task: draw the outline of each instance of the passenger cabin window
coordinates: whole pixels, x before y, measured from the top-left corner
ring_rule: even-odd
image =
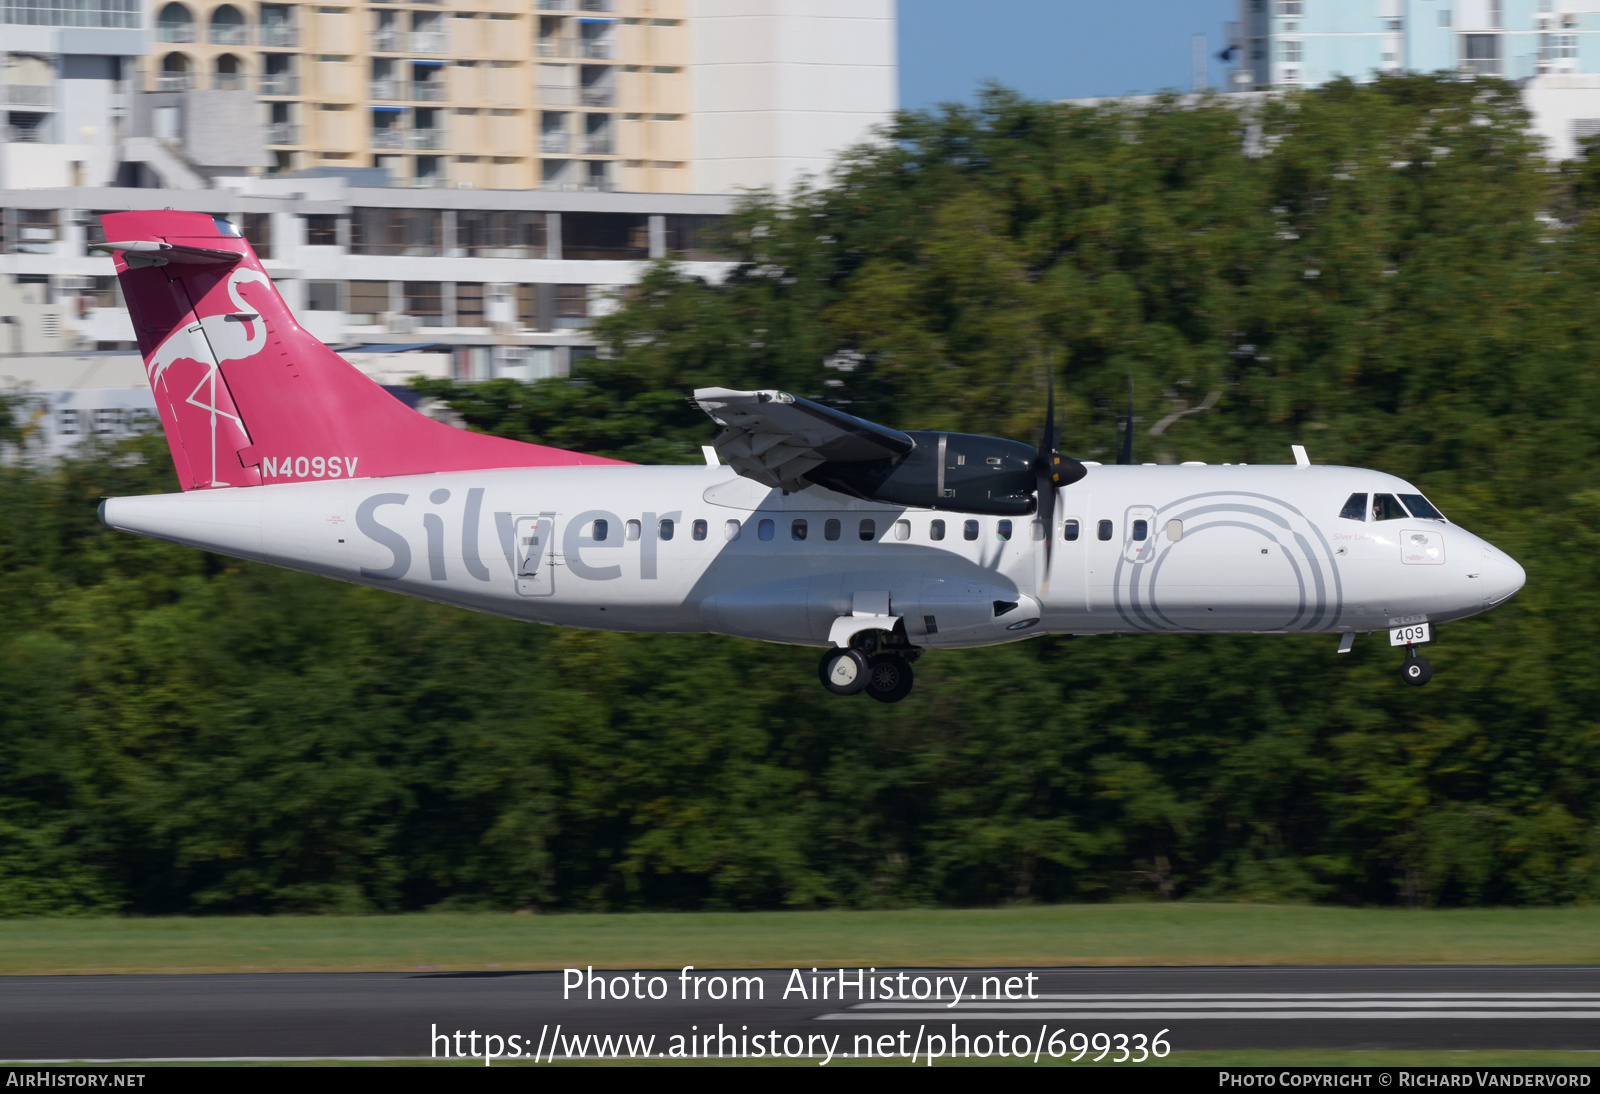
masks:
[[[1420,494],[1402,494],[1398,496],[1413,517],[1432,520],[1445,521],[1443,515]]]
[[[593,521],[593,539],[597,542],[602,542],[607,539],[609,527],[607,519],[597,519]]]
[[[625,538],[629,541],[636,541],[641,538],[642,530],[642,526],[639,520],[631,519],[625,522]]]
[[[659,538],[664,541],[669,541],[673,539],[675,527],[673,519],[662,519],[659,523],[658,530]]]
[[[895,522],[893,528],[894,534],[894,538],[899,541],[907,541],[910,537],[910,521],[901,519]]]
[[[1080,533],[1080,524],[1078,520],[1074,519],[1069,519],[1063,523],[1062,537],[1064,541],[1071,542],[1078,540]]]
[[[1112,539],[1114,531],[1113,522],[1110,520],[1099,520],[1097,527],[1097,535],[1099,540],[1104,541],[1108,541]]]
[[[875,521],[869,518],[861,520],[859,526],[859,538],[863,541],[871,541],[875,539],[876,535]]]
[[[1000,540],[1007,541],[1011,538],[1013,530],[1012,521],[1005,519],[1001,519],[997,525],[997,535]]]
[[[697,541],[702,541],[707,538],[708,530],[707,520],[699,519],[693,522],[692,530],[693,539]]]
[[[941,519],[936,519],[931,521],[930,526],[930,539],[933,541],[942,541],[945,537],[945,522]]]
[[[1339,515],[1341,519],[1348,519],[1365,522],[1367,510],[1367,494],[1363,492],[1350,495]]]
[[[1403,519],[1407,519],[1409,515],[1400,503],[1393,495],[1385,493],[1373,494],[1372,508],[1373,520],[1380,521]]]
[[[825,520],[824,531],[825,539],[829,541],[836,541],[840,538],[841,532],[841,522],[837,519],[831,519]]]
[[[1136,542],[1144,542],[1148,537],[1148,521],[1141,519],[1132,522],[1132,539]]]
[[[741,530],[741,526],[740,521],[733,519],[725,520],[724,531],[724,536],[725,540],[730,542],[739,539]]]
[[[963,535],[965,540],[969,541],[973,541],[977,539],[979,534],[979,522],[976,520],[966,520],[963,526]]]
[[[769,541],[773,539],[775,530],[775,522],[771,519],[762,519],[758,525],[758,538],[763,541]]]
[[[808,527],[806,519],[794,519],[791,524],[791,536],[793,540],[802,541],[807,538]]]
[[[1172,519],[1167,522],[1166,528],[1167,538],[1172,542],[1176,542],[1182,539],[1183,533],[1183,522],[1179,519]]]

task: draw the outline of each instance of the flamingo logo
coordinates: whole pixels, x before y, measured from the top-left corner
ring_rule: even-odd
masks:
[[[220,423],[231,422],[248,445],[248,433],[220,375],[221,363],[246,359],[259,353],[266,345],[266,326],[241,296],[241,285],[252,281],[271,288],[270,279],[260,271],[240,266],[230,274],[225,288],[236,311],[205,316],[172,331],[147,360],[146,367],[153,390],[159,391],[171,367],[180,362],[193,361],[202,369],[188,393],[182,396],[182,403],[196,408],[205,415],[210,464],[210,485],[220,485],[217,462],[217,431]]]

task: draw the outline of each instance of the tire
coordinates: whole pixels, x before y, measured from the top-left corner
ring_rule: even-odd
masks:
[[[1428,683],[1432,675],[1432,668],[1430,662],[1419,656],[1407,658],[1403,663],[1401,673],[1403,680],[1407,683],[1414,686],[1422,686]]]
[[[853,695],[864,689],[867,685],[871,669],[868,659],[860,650],[852,649],[830,649],[819,663],[819,678],[826,689],[835,695]]]
[[[897,703],[909,694],[913,685],[913,673],[910,663],[899,657],[888,655],[881,655],[872,659],[870,671],[865,688],[867,694],[875,700],[886,703]]]

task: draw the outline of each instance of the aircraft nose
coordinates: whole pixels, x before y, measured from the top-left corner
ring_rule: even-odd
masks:
[[[1503,552],[1491,548],[1486,550],[1483,568],[1484,590],[1487,604],[1493,606],[1507,600],[1525,585],[1526,573],[1522,566]]]

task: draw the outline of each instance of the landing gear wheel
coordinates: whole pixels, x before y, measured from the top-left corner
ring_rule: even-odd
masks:
[[[1413,652],[1404,660],[1402,668],[1402,678],[1406,683],[1419,687],[1428,683],[1432,675],[1431,663]]]
[[[871,670],[871,666],[865,654],[854,648],[842,649],[831,649],[824,655],[819,665],[819,677],[826,690],[838,695],[853,695],[867,686]]]
[[[910,663],[900,657],[889,655],[881,655],[872,659],[865,689],[870,697],[883,703],[895,703],[906,697],[913,687],[913,675]]]

